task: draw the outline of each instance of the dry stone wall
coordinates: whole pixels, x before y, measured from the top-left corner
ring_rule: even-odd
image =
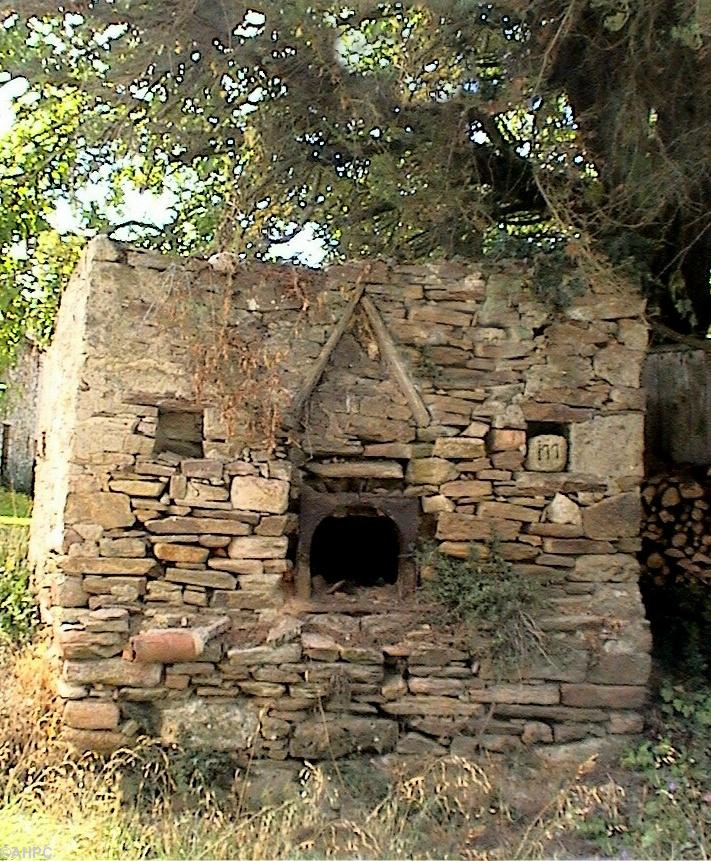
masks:
[[[237,266],[230,257],[178,262],[99,239],[93,241],[63,301],[57,334],[45,362],[40,430],[47,442],[40,451],[31,546],[47,620],[55,629],[66,739],[79,748],[110,749],[141,732],[208,749],[278,760],[370,753],[400,756],[534,748],[548,758],[615,748],[640,728],[650,662],[650,641],[637,583],[644,400],[639,381],[646,340],[643,300],[632,290],[596,288],[555,314],[539,299],[526,269],[513,263],[481,269],[451,262],[412,266],[373,261],[333,267],[322,274],[266,265]],[[519,577],[534,578],[549,603],[540,624],[547,636],[548,652],[505,675],[488,658],[485,632],[464,644],[456,631],[442,624],[418,584],[413,553],[416,537],[434,539],[442,553],[460,558],[493,537]],[[392,517],[401,537],[397,584],[347,590],[317,587],[309,571],[308,538],[329,504]],[[246,433],[267,402],[274,425],[274,447],[259,446]]]

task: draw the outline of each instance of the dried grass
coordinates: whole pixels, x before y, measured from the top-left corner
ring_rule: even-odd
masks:
[[[59,738],[60,712],[53,686],[54,668],[46,642],[3,651],[0,675],[0,848],[27,852],[36,847],[53,859],[100,858],[464,858],[473,861],[532,858],[610,856],[628,848],[631,857],[707,857],[711,794],[671,792],[664,779],[658,788],[643,769],[603,771],[592,757],[576,767],[544,768],[530,758],[488,756],[476,762],[453,756],[433,759],[424,756],[389,762],[362,758],[305,766],[296,778],[291,772],[275,783],[264,778],[264,764],[253,760],[247,768],[234,767],[227,755],[189,751],[146,738],[105,758],[97,754],[70,755]]]

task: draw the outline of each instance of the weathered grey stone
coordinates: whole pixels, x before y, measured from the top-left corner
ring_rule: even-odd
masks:
[[[644,705],[647,697],[647,689],[642,686],[623,685],[561,684],[561,700],[564,705],[588,707],[606,707],[619,709],[632,708],[638,708]]]
[[[161,710],[159,714],[159,731],[161,739],[167,743],[174,743],[192,749],[211,751],[237,751],[249,749],[254,743],[259,727],[257,711],[245,699],[227,702],[207,701],[199,697]]]
[[[464,436],[480,438],[485,438],[490,428],[490,427],[487,423],[479,421],[474,421],[468,425],[466,429],[461,432]]]
[[[634,351],[616,344],[612,344],[598,351],[594,357],[593,364],[595,372],[598,376],[614,385],[638,388],[640,383],[641,368],[644,355],[641,351]]]
[[[614,734],[636,734],[641,732],[644,728],[644,719],[642,715],[629,712],[611,712],[610,716],[609,731]]]
[[[509,704],[494,704],[494,715],[516,718],[535,719],[544,721],[599,722],[605,722],[608,718],[608,713],[605,709],[562,706],[544,706],[531,704],[527,705]]]
[[[289,748],[290,755],[298,758],[313,759],[336,758],[355,753],[375,752],[381,754],[393,749],[397,743],[398,731],[396,722],[378,718],[354,717],[346,717],[303,723],[296,726]]]
[[[566,744],[555,744],[537,748],[536,752],[543,767],[547,766],[578,766],[594,757],[600,765],[617,763],[621,754],[630,746],[631,738],[622,736],[606,736],[608,737],[592,738]]]
[[[485,518],[511,520],[529,523],[536,523],[540,518],[540,512],[536,509],[513,503],[505,503],[484,501],[477,506],[477,515]]]
[[[329,636],[313,632],[305,632],[302,636],[302,644],[305,655],[312,660],[323,661],[334,661],[338,659],[339,655],[339,647],[335,640]]]
[[[504,540],[514,540],[522,528],[518,521],[494,520],[463,514],[443,512],[439,515],[436,538],[451,541],[485,540],[497,537]]]
[[[539,743],[553,743],[553,732],[550,726],[542,722],[530,721],[524,727],[521,739],[523,744],[527,745]]]
[[[648,329],[645,322],[626,319],[618,321],[618,339],[622,341],[629,350],[643,351],[647,349],[648,343]]]
[[[545,684],[534,685],[524,684],[517,685],[513,684],[495,684],[485,688],[472,688],[469,692],[469,697],[473,702],[486,703],[528,704],[543,705],[553,705],[560,702],[560,692],[557,685]]]
[[[260,681],[243,681],[239,683],[239,687],[242,692],[251,696],[272,699],[278,698],[286,692],[286,685],[274,682]]]
[[[453,738],[450,748],[450,753],[454,756],[462,757],[468,759],[476,759],[482,750],[494,753],[509,753],[521,748],[521,742],[518,736],[514,735],[498,734],[485,732],[474,737],[463,735],[458,735]]]
[[[416,732],[408,732],[403,735],[397,743],[396,750],[398,754],[405,755],[427,757],[441,757],[447,755],[447,748],[426,736]]]
[[[84,699],[88,693],[88,687],[82,685],[72,684],[61,678],[57,678],[55,681],[55,688],[57,695],[61,698],[66,700],[75,699]]]
[[[276,646],[297,640],[301,634],[302,624],[298,619],[290,616],[282,616],[269,631],[266,638],[268,644]]]
[[[492,483],[487,481],[471,480],[458,480],[444,483],[441,487],[442,494],[450,498],[456,499],[465,498],[478,499],[492,494]]]
[[[422,497],[422,508],[424,513],[434,513],[444,511],[454,511],[454,503],[444,495],[439,494],[431,497]]]
[[[165,575],[167,580],[171,582],[227,590],[235,589],[237,584],[236,578],[231,574],[227,572],[212,570],[199,570],[175,568],[168,568]]]
[[[206,561],[209,555],[209,550],[189,545],[157,542],[153,546],[153,552],[158,559],[165,561],[187,563],[201,563]]]
[[[408,649],[410,664],[423,666],[436,667],[440,667],[454,661],[464,661],[468,659],[469,655],[467,651],[443,645],[413,644]]]
[[[86,252],[88,261],[93,262],[97,261],[114,262],[120,261],[125,256],[125,247],[119,243],[111,240],[106,234],[99,234],[90,240],[87,246]]]
[[[89,751],[109,754],[128,744],[131,740],[121,732],[105,730],[93,730],[77,729],[67,726],[61,732],[61,740],[69,745],[70,749],[76,752],[85,752]]]
[[[569,580],[584,582],[633,582],[639,577],[639,564],[634,557],[624,554],[614,554],[612,555],[603,555],[579,556],[575,561],[575,568],[567,574]]]
[[[111,657],[120,653],[126,638],[119,632],[100,632],[75,629],[60,630],[58,638],[59,649],[63,657],[70,659],[102,657]]]
[[[228,503],[230,496],[229,492],[227,488],[213,486],[202,481],[188,480],[185,487],[184,495],[179,499],[183,505],[194,507],[215,507],[214,502],[220,507],[229,508]]]
[[[633,537],[639,533],[642,513],[639,491],[620,494],[582,509],[582,516],[583,528],[586,536],[595,539],[608,539],[612,540],[623,537]]]
[[[61,564],[63,571],[68,574],[103,574],[109,576],[143,576],[157,569],[157,564],[155,560],[142,558],[120,558],[116,557],[106,558],[100,557],[94,558],[68,557],[63,560]]]
[[[186,459],[181,462],[181,470],[184,476],[188,477],[208,479],[218,481],[222,478],[223,472],[223,465],[219,460],[203,459]]]
[[[288,538],[282,537],[249,536],[251,537],[236,538],[231,541],[228,550],[229,557],[237,559],[279,559],[285,556],[288,545]]]
[[[300,642],[291,642],[280,645],[259,646],[247,648],[234,647],[228,650],[228,658],[231,665],[238,666],[248,666],[266,664],[297,663],[301,658],[302,651]]]
[[[579,506],[572,500],[568,497],[560,493],[556,493],[552,501],[545,510],[546,518],[549,522],[557,524],[571,524],[577,526],[582,526],[582,517]]]
[[[294,530],[295,525],[293,517],[286,515],[281,515],[262,518],[259,524],[255,529],[255,534],[267,536],[280,536],[288,533]]]
[[[472,716],[482,714],[483,706],[478,703],[465,701],[456,697],[413,695],[380,704],[381,710],[389,714],[400,716],[415,715],[463,715]]]
[[[88,597],[81,577],[69,577],[58,575],[53,579],[51,586],[51,597],[53,605],[59,607],[81,607],[86,605]]]
[[[83,579],[83,586],[86,592],[92,595],[110,595],[116,599],[116,603],[130,603],[136,601],[146,592],[146,577],[130,576],[125,577],[101,575],[85,575]]]
[[[603,648],[594,656],[593,663],[588,675],[587,681],[597,684],[630,685],[647,685],[651,669],[651,655],[634,639],[630,640],[609,640],[605,642]]]
[[[115,480],[110,482],[109,486],[112,491],[138,497],[157,497],[161,495],[165,487],[165,482],[161,481],[129,480]]]
[[[107,492],[91,492],[87,493],[70,493],[67,498],[65,513],[65,519],[68,524],[77,523],[93,523],[108,529],[114,529],[133,525],[135,518],[130,506],[129,498],[126,494]]]
[[[231,501],[234,508],[242,510],[282,514],[288,509],[289,483],[276,479],[267,479],[250,476],[237,476],[232,480],[231,491]]]
[[[406,473],[406,480],[413,484],[439,485],[456,478],[458,474],[456,467],[447,460],[432,457],[428,458],[412,459],[408,465]]]
[[[209,568],[222,571],[226,571],[234,574],[249,575],[261,575],[264,571],[264,564],[261,560],[249,559],[234,559],[219,557],[208,559],[207,564]]]
[[[641,413],[630,413],[618,415],[598,417],[571,425],[570,434],[570,471],[591,475],[603,478],[633,475],[641,475],[643,471],[644,417]]]
[[[154,687],[160,683],[162,675],[162,668],[161,664],[135,663],[116,658],[80,661],[65,661],[63,672],[64,680],[71,683],[88,684],[101,684],[131,687]]]
[[[464,684],[461,679],[420,677],[411,677],[408,682],[409,693],[439,696],[457,696],[464,692]]]
[[[613,545],[606,541],[597,541],[592,539],[578,538],[545,538],[543,542],[543,548],[546,553],[564,555],[569,554],[573,555],[596,554],[609,554],[615,551]]]
[[[250,529],[247,523],[227,518],[189,517],[172,515],[162,519],[148,520],[145,525],[150,532],[160,534],[201,534],[210,533],[220,535],[230,535],[234,536],[249,535]]]
[[[464,438],[440,438],[435,441],[433,453],[435,457],[459,459],[472,459],[485,456],[485,445],[483,439],[479,439],[471,437]]]
[[[144,539],[140,538],[120,538],[116,539],[102,539],[99,543],[99,551],[101,556],[110,557],[137,558],[145,556],[146,552],[146,543]]]
[[[387,700],[396,700],[407,694],[408,690],[408,685],[404,678],[398,673],[393,673],[386,676],[381,687],[381,694]]]
[[[363,453],[365,457],[376,457],[409,460],[413,455],[413,446],[409,444],[399,443],[376,443],[378,444],[365,445]]]
[[[337,478],[341,477],[364,478],[403,478],[403,467],[395,461],[378,461],[359,462],[349,461],[329,463],[309,463],[306,467],[310,473],[320,476]]]

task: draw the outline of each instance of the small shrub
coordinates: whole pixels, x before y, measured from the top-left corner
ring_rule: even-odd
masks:
[[[562,248],[558,248],[549,253],[542,253],[535,256],[534,261],[532,284],[535,293],[540,300],[556,311],[564,310],[578,297],[584,294],[587,285],[581,273],[576,267],[574,263]]]
[[[27,530],[23,527],[14,527],[0,531],[0,645],[25,643],[29,641],[38,621],[37,606],[31,591],[30,576],[26,561],[27,545]]]
[[[660,693],[661,701],[652,720],[652,735],[624,757],[622,765],[636,772],[641,782],[638,804],[629,813],[627,832],[621,841],[627,849],[639,857],[666,858],[691,858],[708,857],[708,841],[711,834],[711,793],[708,788],[708,776],[711,765],[711,690],[707,680],[697,679],[676,685],[668,678],[662,683]]]
[[[433,569],[434,576],[423,585],[425,590],[441,607],[445,622],[461,625],[463,635],[472,641],[483,628],[488,632],[486,640],[492,661],[503,668],[524,664],[531,653],[538,652],[544,654],[543,635],[535,620],[545,604],[538,582],[533,579],[519,576],[502,556],[497,542],[493,540],[483,553],[473,545],[468,559],[460,559],[444,555],[434,546],[426,547],[420,555],[420,561]]]

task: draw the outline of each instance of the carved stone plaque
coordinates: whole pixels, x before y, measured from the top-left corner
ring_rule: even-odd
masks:
[[[559,472],[565,470],[567,462],[568,448],[567,440],[563,436],[549,434],[532,437],[528,442],[527,456],[525,465],[528,470],[547,472]]]

